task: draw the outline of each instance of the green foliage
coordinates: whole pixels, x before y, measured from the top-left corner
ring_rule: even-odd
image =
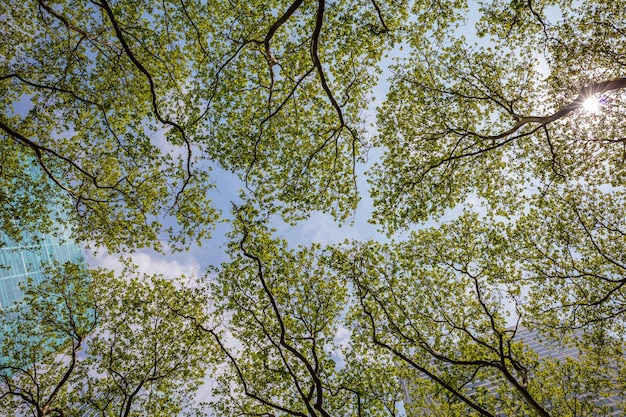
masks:
[[[623,148],[621,140],[625,126],[622,116],[624,106],[624,47],[615,45],[615,39],[623,39],[623,28],[613,22],[616,11],[614,1],[584,1],[571,5],[567,2],[514,2],[484,2],[476,33],[484,37],[479,43],[459,36],[456,30],[447,30],[442,38],[434,40],[418,30],[406,40],[412,47],[409,55],[397,60],[388,96],[379,114],[380,134],[376,143],[386,151],[380,163],[375,165],[371,181],[376,207],[375,220],[392,232],[438,216],[474,195],[482,197],[489,206],[511,214],[519,206],[519,195],[535,188],[543,189],[557,183],[567,187],[581,182],[621,186],[623,179]],[[585,98],[596,94],[605,98],[601,111],[594,115],[580,109]]]
[[[112,250],[158,247],[163,219],[171,215],[179,222],[167,235],[172,245],[183,248],[207,238],[218,217],[207,192],[214,186],[208,167],[216,164],[240,176],[253,196],[290,220],[306,216],[311,209],[323,210],[344,221],[357,203],[354,166],[367,147],[361,113],[377,80],[377,65],[384,51],[397,40],[396,30],[407,11],[403,3],[378,6],[375,2],[326,2],[264,3],[213,1],[209,4],[193,1],[156,3],[139,1],[41,2],[4,2],[0,9],[4,22],[0,69],[0,129],[7,160],[23,153],[38,163],[54,184],[69,194],[68,205],[78,238],[91,240]],[[24,202],[28,211],[44,211],[42,207]]]
[[[96,276],[94,283],[98,310],[101,316],[101,323],[86,345],[90,356],[84,361],[87,372],[99,374],[98,378],[83,376],[79,390],[81,397],[88,399],[92,408],[107,416],[125,416],[136,415],[167,416],[179,414],[184,408],[192,409],[194,395],[206,369],[210,350],[196,321],[202,320],[204,308],[204,297],[195,289],[184,286],[182,282],[174,282],[159,276],[133,276],[132,271],[117,277],[111,274]]]
[[[70,386],[75,383],[79,352],[90,334],[100,322],[88,273],[83,267],[71,263],[49,269],[46,281],[36,286],[29,282],[24,288],[25,300],[13,308],[2,310],[2,342],[0,346],[0,409],[6,416],[34,415],[39,417],[61,415],[70,394]]]
[[[213,411],[219,415],[379,416],[400,414],[396,403],[405,398],[408,415],[606,416],[625,403],[626,228],[624,224],[626,47],[623,4],[613,0],[460,1],[296,0],[292,2],[221,1],[12,1],[0,4],[3,41],[0,45],[0,226],[3,234],[17,239],[22,230],[50,232],[60,204],[79,239],[122,254],[143,248],[182,250],[207,241],[217,221],[229,221],[227,260],[191,286],[157,276],[140,278],[131,267],[121,277],[70,267],[53,271],[42,287],[28,287],[26,303],[3,317],[14,338],[3,338],[2,404],[7,410],[32,410],[37,415],[60,415],[86,402],[104,415],[168,415],[205,410],[188,408],[206,368],[211,368]],[[317,209],[345,222],[357,205],[356,168],[372,144],[385,154],[368,171],[374,222],[395,241],[355,241],[325,248],[321,243],[297,248],[274,235],[271,222],[278,218],[293,225]],[[377,112],[377,134],[370,143],[364,120],[383,57],[394,56],[387,97]],[[240,203],[228,218],[212,204],[219,179],[209,167],[218,167],[241,179]],[[551,346],[572,350],[565,358],[545,357],[517,337],[527,328]],[[599,113],[585,111],[583,104],[588,97],[601,98]],[[612,398],[618,405],[601,405],[601,398]]]
[[[3,236],[2,242],[8,237],[18,242],[25,232],[34,232],[39,231],[45,233],[52,232],[54,214],[51,209],[57,202],[51,189],[51,185],[46,181],[38,167],[22,152],[16,152],[8,146],[3,140],[0,144],[0,158],[2,162],[2,168],[0,172],[0,177],[3,185],[0,189],[0,198],[2,202],[0,222],[0,232]]]
[[[396,402],[399,398],[395,381],[389,382],[389,368],[393,369],[392,361],[376,361],[367,354],[374,367],[365,370],[365,362],[352,350],[346,347],[344,352],[349,359],[340,367],[336,360],[343,352],[335,339],[347,300],[347,288],[339,276],[332,273],[325,264],[326,254],[316,245],[310,248],[288,249],[285,241],[273,239],[252,208],[245,206],[235,210],[236,219],[231,248],[232,262],[225,264],[211,286],[211,299],[216,309],[214,315],[226,318],[224,323],[209,330],[220,346],[225,368],[219,377],[215,393],[222,399],[212,406],[218,415],[333,415],[386,415],[385,410],[394,411]],[[373,369],[379,370],[383,375],[378,375]]]
[[[170,416],[199,407],[191,402],[210,359],[208,342],[195,323],[203,318],[204,298],[195,290],[157,276],[141,276],[129,269],[120,277],[104,271],[87,271],[81,266],[67,264],[50,270],[47,280],[36,286],[28,284],[24,301],[12,309],[2,311],[3,338],[0,353],[0,409],[4,415],[23,415],[27,413],[41,417],[50,416],[78,415],[79,410],[91,410],[103,416],[134,416],[139,415]]]

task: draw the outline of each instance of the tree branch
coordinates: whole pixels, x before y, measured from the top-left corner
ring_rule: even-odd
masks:
[[[127,55],[136,68],[145,76],[148,81],[150,90],[152,107],[156,117],[162,123],[173,128],[180,134],[181,138],[186,143],[187,152],[186,167],[187,175],[180,190],[177,193],[172,208],[176,206],[180,197],[190,182],[192,177],[191,167],[192,159],[192,151],[191,142],[187,136],[184,129],[177,123],[163,116],[158,107],[158,101],[155,83],[152,74],[146,68],[137,58],[131,50],[125,39],[123,32],[108,3],[107,0],[91,0],[92,3],[104,9],[106,13],[118,39]]]

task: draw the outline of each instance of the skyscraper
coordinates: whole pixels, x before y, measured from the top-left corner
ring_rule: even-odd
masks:
[[[20,283],[24,283],[27,278],[31,278],[35,284],[45,279],[44,268],[54,262],[63,263],[70,261],[78,262],[83,260],[83,252],[81,247],[70,239],[69,230],[58,221],[56,234],[35,234],[23,232],[21,242],[16,242],[0,232],[0,309],[8,309],[23,298],[23,293],[20,287]]]
[[[555,362],[579,361],[579,352],[577,348],[546,339],[538,332],[519,325],[516,329],[514,341],[523,343],[526,349],[534,352],[540,361],[547,360]],[[567,392],[567,389],[559,394],[574,404],[581,401],[585,401],[598,408],[598,413],[593,416],[617,417],[624,415],[620,406],[624,401],[626,397],[624,393],[618,395],[614,393],[604,396],[589,392],[574,392]],[[438,416],[440,402],[427,396],[420,406],[413,405],[414,393],[414,383],[420,381],[423,377],[418,375],[413,379],[401,380],[405,396],[404,401],[408,417]],[[490,396],[499,397],[495,385],[499,383],[506,384],[503,379],[485,380],[478,379],[465,384],[463,394],[470,398],[477,398],[480,390],[483,396]],[[498,417],[512,417],[512,415],[503,412],[500,407],[490,410]],[[575,409],[571,415],[589,416],[588,409],[584,412]],[[551,412],[552,402],[548,399],[544,405],[548,412]],[[601,387],[596,391],[602,391]],[[427,407],[433,405],[432,409]]]
[[[25,297],[19,286],[29,278],[36,284],[45,280],[45,268],[55,262],[61,264],[68,262],[83,262],[83,249],[71,239],[70,227],[66,221],[67,217],[60,203],[62,198],[67,198],[45,175],[37,162],[27,155],[17,152],[17,159],[2,167],[0,198],[0,213],[3,217],[0,223],[0,310],[9,309]],[[47,233],[37,232],[39,223],[45,224]]]

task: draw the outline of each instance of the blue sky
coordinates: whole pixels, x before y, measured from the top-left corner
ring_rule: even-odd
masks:
[[[295,226],[288,225],[275,217],[273,225],[277,230],[275,235],[288,241],[292,248],[301,245],[307,246],[314,242],[324,245],[339,243],[347,239],[384,241],[388,238],[377,231],[377,226],[368,223],[373,209],[365,173],[382,155],[382,149],[370,149],[368,156],[368,163],[357,165],[358,186],[361,200],[349,223],[340,227],[330,215],[319,212],[313,212],[308,219],[301,221]],[[140,250],[132,255],[133,262],[139,267],[139,271],[148,274],[160,274],[172,278],[184,275],[188,277],[194,276],[198,277],[204,274],[208,266],[217,265],[228,260],[224,252],[226,241],[224,236],[230,229],[229,223],[219,223],[214,231],[212,239],[204,241],[202,246],[195,246],[186,252],[160,254],[152,250]],[[238,201],[238,194],[243,185],[235,176],[219,168],[213,168],[212,173],[217,188],[209,190],[215,205],[226,217],[230,211],[231,203]],[[363,117],[367,125],[371,124],[370,135],[375,135],[376,109],[384,100],[388,87],[387,79],[391,76],[389,66],[394,58],[410,51],[402,51],[398,48],[390,53],[390,57],[382,61],[383,72],[380,77],[380,81],[373,91],[374,100],[368,109],[364,109]],[[91,266],[100,266],[118,271],[122,269],[118,254],[110,254],[100,250],[96,257],[92,251],[87,250],[87,260]],[[473,25],[476,14],[470,14],[467,25],[460,28],[459,34],[467,35],[473,31]],[[340,329],[337,342],[344,340],[350,336],[345,329]],[[203,389],[199,395],[199,399],[207,399],[210,395],[210,389]],[[17,111],[25,111],[28,101],[16,106]],[[452,217],[458,212],[454,211],[443,219]],[[209,379],[206,387],[211,388]],[[163,147],[168,142],[162,140]]]
[[[272,227],[277,229],[275,236],[286,240],[292,248],[302,245],[307,246],[314,242],[324,245],[340,243],[347,239],[367,240],[365,239],[387,240],[386,236],[378,232],[378,227],[369,223],[373,209],[373,205],[365,173],[382,155],[382,149],[369,149],[367,162],[357,164],[357,185],[361,199],[357,208],[346,224],[341,225],[333,219],[331,215],[316,211],[295,226],[290,225],[274,216]],[[139,267],[140,271],[148,273],[161,273],[172,278],[182,274],[187,275],[191,274],[202,275],[209,265],[218,265],[228,259],[224,251],[226,242],[225,235],[230,229],[229,223],[220,223],[216,227],[211,238],[203,242],[202,246],[193,246],[188,252],[161,254],[153,250],[141,250],[132,255],[133,262]],[[209,192],[215,205],[225,217],[229,216],[232,204],[239,201],[239,190],[245,188],[244,184],[234,175],[214,165],[210,171],[217,187]],[[370,137],[376,134],[376,107],[381,105],[386,95],[388,87],[387,79],[392,75],[389,68],[393,58],[402,53],[399,49],[392,53],[390,58],[385,58],[381,63],[383,70],[379,83],[373,90],[373,99],[369,108],[364,110],[363,115]],[[121,272],[121,265],[118,261],[118,254],[111,254],[101,250],[95,257],[93,251],[87,250],[87,260],[91,267],[101,266]],[[163,146],[163,151],[180,152],[180,148],[171,148],[167,141],[156,138],[156,142]]]

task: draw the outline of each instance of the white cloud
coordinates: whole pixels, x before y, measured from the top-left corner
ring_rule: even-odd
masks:
[[[138,272],[151,275],[155,274],[159,274],[171,279],[179,277],[183,275],[187,277],[198,276],[201,271],[200,265],[197,260],[187,254],[168,254],[164,255],[151,251],[140,251],[130,255],[124,255],[131,258],[133,263],[138,267]],[[113,271],[118,274],[122,271],[124,267],[119,254],[110,254],[105,251],[102,251],[95,255],[88,252],[86,255],[86,259],[90,267],[102,267]]]

